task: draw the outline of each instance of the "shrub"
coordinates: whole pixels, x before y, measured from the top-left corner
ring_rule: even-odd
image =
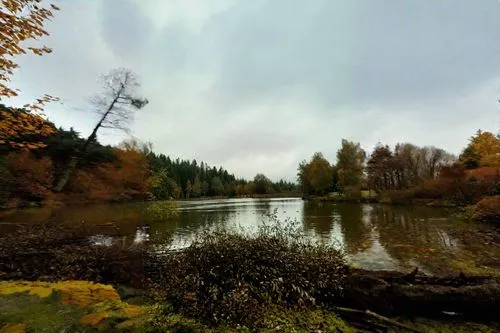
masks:
[[[342,254],[332,246],[315,243],[300,233],[294,224],[284,228],[275,224],[263,227],[254,235],[246,236],[242,234],[217,231],[203,234],[189,247],[178,253],[167,255],[160,264],[164,279],[158,283],[176,309],[181,312],[210,324],[235,323],[250,325],[260,317],[267,306],[274,304],[285,306],[299,306],[330,302],[342,297],[344,276],[349,272]]]
[[[415,197],[421,199],[441,199],[445,198],[450,188],[450,182],[446,180],[440,179],[430,180],[426,181],[421,185],[415,188],[414,193]]]
[[[406,204],[411,202],[415,197],[415,189],[406,189],[404,190],[396,190],[385,192],[381,194],[379,200],[381,203],[394,204]]]
[[[474,219],[486,222],[494,223],[500,226],[500,195],[496,195],[494,196],[486,197],[477,203],[474,216],[473,217]]]

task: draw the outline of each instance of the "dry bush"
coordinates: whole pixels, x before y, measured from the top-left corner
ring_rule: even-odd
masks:
[[[183,251],[165,256],[159,264],[160,271],[154,275],[164,276],[158,287],[162,289],[174,306],[176,310],[210,324],[233,323],[249,325],[262,315],[262,311],[269,305],[294,306],[311,305],[335,301],[342,296],[344,279],[348,272],[348,268],[342,254],[332,246],[316,244],[297,231],[297,227],[284,227],[277,225],[263,227],[257,234],[249,236],[227,232],[212,232],[201,235],[194,243]]]
[[[473,218],[481,221],[493,223],[500,227],[500,195],[494,195],[496,196],[491,196],[483,198],[482,200],[477,203],[473,217]]]
[[[426,181],[421,185],[415,188],[414,193],[415,197],[419,199],[445,199],[450,190],[450,182],[446,180],[439,179],[435,179]]]
[[[395,204],[406,204],[411,203],[411,202],[415,197],[416,190],[417,189],[414,188],[410,189],[398,190],[388,191],[380,194],[379,199],[380,203]]]
[[[474,169],[465,171],[468,178],[473,177],[481,181],[488,182],[494,182],[499,180],[500,178],[500,167],[482,167]]]

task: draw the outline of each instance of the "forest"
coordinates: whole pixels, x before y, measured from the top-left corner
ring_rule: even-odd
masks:
[[[221,167],[212,167],[203,162],[175,159],[165,155],[153,152],[151,144],[142,144],[132,139],[123,142],[116,147],[101,144],[95,139],[91,140],[84,152],[80,151],[87,141],[73,128],[67,130],[59,128],[39,115],[23,109],[12,108],[0,105],[0,127],[1,131],[0,144],[0,203],[7,207],[13,207],[29,203],[47,203],[59,200],[71,202],[89,201],[163,200],[223,196],[237,196],[291,193],[295,192],[295,184],[285,181],[273,182],[263,174],[259,174],[252,180],[239,179]],[[71,158],[80,153],[78,166],[63,190],[58,192],[55,188]]]

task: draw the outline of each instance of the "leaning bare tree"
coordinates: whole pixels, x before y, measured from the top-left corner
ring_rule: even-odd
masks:
[[[57,192],[62,191],[76,168],[79,160],[87,151],[90,144],[96,140],[97,134],[100,128],[109,128],[122,130],[128,132],[130,122],[132,118],[134,111],[141,109],[148,103],[147,99],[139,97],[137,91],[140,85],[135,74],[129,70],[122,68],[112,70],[108,75],[102,75],[103,91],[91,99],[91,103],[99,116],[99,120],[91,133],[83,145],[77,150],[75,155],[70,158],[67,166],[53,190]]]

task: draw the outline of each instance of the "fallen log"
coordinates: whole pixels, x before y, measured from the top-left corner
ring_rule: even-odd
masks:
[[[369,271],[357,269],[353,269],[346,282],[344,296],[342,303],[344,307],[374,311],[389,316],[404,315],[447,316],[452,315],[491,320],[499,320],[498,315],[500,311],[500,278],[484,276],[467,276],[463,275],[443,277],[427,276],[414,271],[408,275],[396,272],[378,271]]]

